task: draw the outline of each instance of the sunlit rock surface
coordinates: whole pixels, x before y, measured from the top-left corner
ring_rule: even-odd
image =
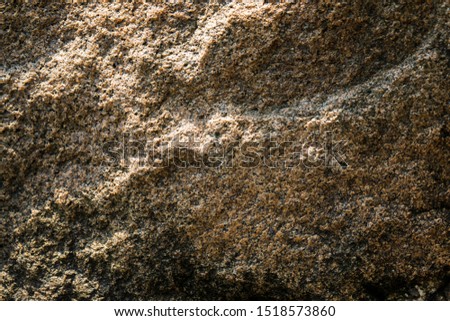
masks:
[[[376,300],[449,299],[450,252],[449,243],[449,7],[447,1],[367,1],[299,1],[289,4],[238,3],[218,4],[0,4],[3,22],[0,40],[1,141],[0,299],[19,300],[93,299],[98,300],[222,299]]]

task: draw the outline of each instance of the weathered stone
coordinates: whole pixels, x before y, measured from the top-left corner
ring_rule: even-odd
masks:
[[[85,299],[307,299],[449,299],[449,80],[449,7],[447,1],[305,1],[275,4],[238,3],[218,4],[23,4],[1,3],[3,22],[0,40],[2,128],[0,255],[0,299],[26,300]]]

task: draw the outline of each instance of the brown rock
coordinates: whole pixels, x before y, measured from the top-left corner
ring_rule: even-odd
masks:
[[[218,299],[448,300],[450,271],[449,216],[449,7],[447,1],[367,1],[299,1],[295,3],[161,4],[0,4],[3,20],[0,50],[2,64],[0,72],[2,127],[0,253],[0,300],[103,299],[107,300]]]

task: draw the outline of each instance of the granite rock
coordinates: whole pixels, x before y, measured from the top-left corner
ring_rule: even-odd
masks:
[[[0,300],[178,300],[182,299],[253,300],[450,300],[449,185],[449,6],[447,1],[304,1],[289,3],[244,2],[181,4],[149,3],[92,3],[78,4],[2,2],[2,34],[0,38],[1,134]]]

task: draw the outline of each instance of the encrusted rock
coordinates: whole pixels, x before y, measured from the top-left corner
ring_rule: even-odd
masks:
[[[448,1],[298,1],[291,3],[244,2],[187,4],[113,3],[72,4],[6,2],[1,5],[2,18],[0,83],[2,112],[1,145],[0,299],[17,300],[95,299],[102,300],[215,299],[449,300],[450,253],[449,230],[449,11]]]

